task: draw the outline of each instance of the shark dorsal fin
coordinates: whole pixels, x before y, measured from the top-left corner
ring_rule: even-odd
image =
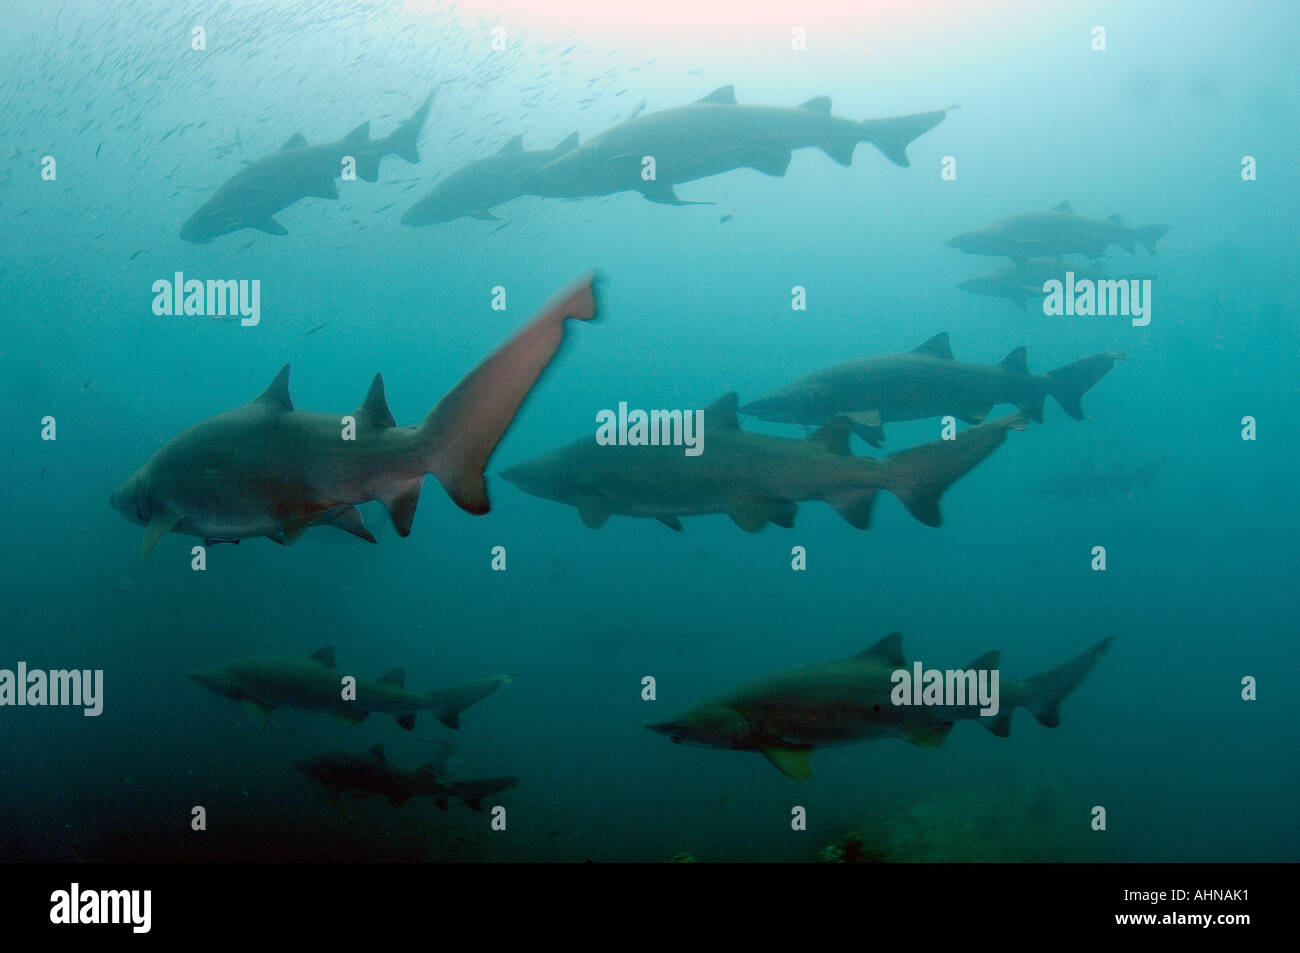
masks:
[[[366,121],[354,129],[345,136],[343,142],[369,141],[369,132],[370,122]]]
[[[738,413],[738,398],[736,392],[728,392],[704,409],[704,422],[706,427],[724,429],[739,429]]]
[[[1062,201],[1053,207],[1052,211],[1068,214],[1074,214],[1071,204],[1067,201]]]
[[[405,680],[404,669],[398,668],[387,673],[378,679],[379,682],[393,685],[401,688],[405,688]]]
[[[516,135],[508,141],[505,144],[499,151],[498,155],[517,154],[523,152],[523,139],[522,135]]]
[[[913,349],[911,353],[946,360],[952,360],[953,356],[951,351],[948,332],[943,332],[936,335],[917,347]]]
[[[831,100],[829,96],[818,96],[803,103],[797,108],[821,115],[829,116],[831,112]]]
[[[1029,370],[1027,363],[1027,349],[1023,345],[1012,350],[998,365],[1003,370],[1028,376]]]
[[[328,667],[335,667],[335,650],[333,646],[326,646],[311,654],[310,658]]]
[[[294,410],[289,391],[290,364],[285,364],[266,388],[254,399],[253,403],[261,403],[283,412],[288,412]]]
[[[307,146],[307,141],[301,133],[296,133],[281,147],[281,151],[302,148]]]
[[[577,147],[579,143],[579,134],[575,131],[565,138],[554,150],[558,153],[565,153]]]
[[[1000,651],[994,650],[985,653],[973,661],[967,668],[967,670],[992,670],[998,667],[1000,660]]]
[[[385,390],[382,375],[377,373],[373,379],[366,397],[354,413],[355,417],[362,419],[371,426],[382,428],[390,428],[395,427],[396,423],[386,402]]]
[[[867,649],[859,653],[854,657],[861,659],[876,659],[895,666],[905,666],[905,662],[902,651],[902,635],[896,632],[888,635]]]
[[[1108,222],[1114,224],[1118,226],[1122,226],[1122,221],[1120,215],[1116,213],[1109,216],[1106,220]]]
[[[701,99],[697,101],[698,103],[719,104],[729,104],[733,105],[737,104],[735,96],[734,86],[727,85],[716,89]]]
[[[806,439],[815,442],[824,449],[832,453],[845,456],[849,455],[849,438],[851,431],[851,419],[844,415],[836,415]]]
[[[379,743],[369,749],[369,753],[373,759],[381,762],[386,761],[383,743]]]

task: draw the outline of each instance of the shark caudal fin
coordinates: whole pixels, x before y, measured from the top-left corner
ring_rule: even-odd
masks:
[[[1139,227],[1133,230],[1136,238],[1154,257],[1157,253],[1156,242],[1168,232],[1170,225],[1148,225]]]
[[[1048,372],[1050,393],[1066,413],[1076,420],[1082,420],[1084,416],[1081,399],[1111,368],[1116,360],[1125,358],[1122,352],[1102,352]]]
[[[884,471],[886,488],[895,494],[914,517],[929,526],[938,527],[942,521],[939,506],[940,497],[952,484],[986,458],[1004,442],[1008,430],[1024,430],[1027,426],[1025,415],[1016,413],[962,431],[952,440],[938,440],[892,454],[877,462]]]
[[[486,798],[501,791],[517,787],[519,779],[514,777],[500,777],[451,782],[451,790],[454,796],[458,797],[468,808],[477,812],[483,812],[482,801]]]
[[[1072,690],[1085,678],[1097,661],[1107,650],[1113,638],[1108,636],[1080,655],[1051,670],[1013,685],[1004,690],[1000,713],[994,717],[980,719],[993,733],[1003,737],[1009,734],[1011,714],[1015,707],[1026,707],[1039,723],[1047,727],[1056,727],[1059,723],[1059,705]]]
[[[859,124],[859,141],[872,142],[892,163],[906,168],[911,164],[906,151],[908,144],[940,123],[950,110],[958,108],[958,103],[945,109],[884,119],[865,120]],[[835,159],[846,165],[850,164],[831,149],[823,147]],[[852,149],[848,149],[848,155],[851,160]]]
[[[513,681],[515,675],[501,675],[493,678],[432,691],[426,695],[426,703],[423,707],[430,711],[448,728],[458,728],[460,723],[459,717],[462,711],[491,694],[503,685]]]
[[[595,274],[589,274],[567,287],[548,303],[531,322],[457,384],[431,411],[420,426],[419,442],[426,471],[434,474],[455,503],[471,514],[482,515],[490,509],[484,479],[486,463],[532,388],[555,355],[564,337],[564,322],[570,318],[586,321],[596,317]]]
[[[411,117],[404,121],[384,142],[384,154],[395,154],[412,164],[419,163],[418,139],[434,97],[432,92]]]

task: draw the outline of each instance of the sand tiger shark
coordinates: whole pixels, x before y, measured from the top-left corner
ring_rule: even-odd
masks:
[[[198,683],[265,716],[278,709],[327,713],[352,723],[363,721],[373,713],[392,714],[403,729],[412,730],[418,711],[431,711],[447,728],[459,728],[461,712],[513,680],[514,675],[504,675],[421,694],[406,691],[404,671],[398,668],[375,680],[355,678],[355,699],[344,699],[342,679],[351,673],[337,667],[332,645],[307,656],[264,655],[241,657],[186,673]]]
[[[1096,283],[1108,281],[1130,282],[1155,279],[1156,275],[1149,273],[1108,274],[1101,268],[1079,265],[1056,258],[1032,258],[1020,263],[1012,262],[959,283],[957,287],[974,294],[1005,298],[1022,310],[1027,310],[1029,301],[1045,297],[1044,284],[1049,281],[1065,282],[1067,273],[1073,273],[1076,281],[1085,280]]]
[[[974,717],[996,736],[1007,737],[1014,708],[1025,707],[1043,725],[1054,728],[1059,722],[1059,704],[1080,683],[1113,640],[1109,637],[1057,668],[1022,681],[1000,680],[998,714],[981,717],[979,705],[895,705],[893,673],[910,668],[903,658],[901,635],[895,632],[856,656],[832,661],[802,665],[762,677],[708,699],[665,720],[647,723],[646,728],[668,736],[675,742],[721,749],[760,752],[785,775],[802,781],[811,778],[811,754],[815,748],[895,737],[926,747],[939,747],[956,721]],[[1001,655],[994,650],[973,661],[967,670],[995,670]]]
[[[527,175],[577,146],[579,137],[576,131],[552,149],[524,151],[522,136],[515,136],[495,155],[474,161],[450,174],[430,192],[410,207],[401,217],[401,224],[418,227],[449,221],[465,216],[491,221],[499,220],[489,209],[526,194],[522,187]]]
[[[1120,462],[1110,469],[1103,469],[1090,462],[1082,464],[1073,470],[1060,472],[1037,481],[1025,487],[1024,491],[1028,496],[1051,499],[1090,502],[1109,499],[1112,492],[1118,492],[1126,496],[1131,496],[1136,485],[1150,490],[1155,475],[1167,460],[1162,457],[1150,463],[1130,470]]]
[[[590,320],[597,314],[592,275],[575,282],[549,302],[523,329],[458,383],[417,426],[398,427],[387,405],[382,377],[377,373],[362,404],[349,415],[355,422],[354,439],[343,439],[342,415],[295,410],[289,394],[289,365],[285,365],[263,392],[250,403],[197,424],[172,439],[111,496],[111,505],[128,519],[147,528],[141,554],[147,556],[166,532],[177,532],[221,543],[260,535],[290,545],[311,525],[331,525],[374,543],[355,505],[370,500],[383,501],[400,536],[409,535],[425,474],[434,473],[455,503],[474,515],[490,509],[482,472],[522,403],[562,343],[565,319]]]
[[[387,761],[382,744],[377,744],[363,756],[348,752],[329,752],[292,763],[303,773],[326,787],[331,803],[337,804],[342,793],[353,793],[359,796],[374,794],[383,796],[395,807],[400,807],[410,798],[423,795],[432,797],[439,810],[447,810],[449,798],[458,798],[471,810],[482,812],[482,800],[492,795],[517,786],[519,779],[512,777],[454,780],[447,776],[444,766],[447,746],[443,746],[434,758],[416,770],[403,769]]]
[[[1002,444],[1009,429],[1025,429],[1025,419],[1017,413],[964,431],[951,441],[938,440],[876,460],[849,455],[849,419],[837,416],[805,440],[745,432],[738,425],[736,394],[728,393],[704,410],[705,448],[700,456],[686,456],[678,446],[600,446],[593,435],[504,471],[501,477],[530,494],[574,506],[585,525],[597,529],[613,514],[656,519],[675,530],[681,530],[680,517],[724,513],[746,532],[757,532],[770,522],[792,528],[799,501],[822,500],[834,508],[852,526],[866,530],[877,491],[890,490],[919,521],[931,526],[940,526],[939,498],[945,490]]]
[[[273,216],[306,196],[338,200],[339,194],[334,180],[343,174],[343,158],[350,155],[355,161],[356,176],[367,182],[377,182],[381,160],[388,155],[397,155],[413,164],[419,161],[417,141],[433,98],[431,94],[415,113],[386,138],[372,141],[369,137],[369,122],[363,123],[338,142],[310,146],[300,132],[289,139],[279,151],[245,166],[219,187],[207,201],[182,225],[181,239],[202,244],[218,237],[247,227],[280,237],[288,232]]]
[[[1025,213],[1004,218],[948,240],[945,245],[972,254],[1010,257],[1014,262],[1024,262],[1033,257],[1052,257],[1075,252],[1094,259],[1102,256],[1110,245],[1119,245],[1132,255],[1138,242],[1144,245],[1152,255],[1156,254],[1156,243],[1169,229],[1169,225],[1151,225],[1128,228],[1123,225],[1118,215],[1112,215],[1104,221],[1076,215],[1068,202],[1062,202],[1049,211]]]
[[[831,116],[831,98],[817,97],[795,108],[737,104],[733,86],[724,86],[692,104],[634,116],[547,164],[528,177],[524,188],[536,195],[561,198],[605,195],[633,189],[653,201],[671,205],[700,204],[679,200],[673,186],[739,168],[750,168],[772,176],[784,176],[795,148],[818,147],[840,165],[850,166],[857,143],[870,141],[895,165],[909,166],[906,145],[945,119],[948,109],[891,118],[856,121]],[[655,180],[643,180],[643,157],[655,159]]]
[[[849,416],[853,431],[876,448],[884,439],[883,423],[952,415],[966,422],[979,423],[998,404],[1011,403],[1036,422],[1042,422],[1044,398],[1050,394],[1073,419],[1083,420],[1082,396],[1103,377],[1123,354],[1118,352],[1099,353],[1040,375],[1028,370],[1026,347],[1015,348],[997,366],[954,361],[947,332],[934,336],[910,352],[842,363],[806,376],[777,391],[742,407],[739,412],[773,422],[818,426],[837,413]]]

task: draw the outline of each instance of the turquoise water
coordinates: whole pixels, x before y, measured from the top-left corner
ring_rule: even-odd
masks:
[[[1287,689],[1296,679],[1296,306],[1296,11],[1284,1],[1231,10],[1209,3],[952,6],[809,20],[810,49],[791,51],[789,22],[765,9],[734,17],[728,34],[509,13],[499,22],[470,5],[81,3],[35,8],[2,0],[6,29],[0,37],[0,399],[7,450],[1,667],[103,669],[104,713],[91,719],[73,708],[0,708],[0,856],[8,860],[404,859],[514,861],[805,860],[855,830],[887,859],[1297,860],[1297,764]],[[1082,423],[1054,405],[943,496],[944,526],[926,528],[884,493],[865,533],[816,501],[801,505],[795,526],[746,534],[724,515],[688,518],[680,535],[651,520],[615,516],[593,531],[568,507],[519,493],[498,472],[593,431],[602,408],[701,408],[730,390],[746,402],[837,361],[906,351],[946,330],[957,359],[994,364],[1020,344],[1039,373],[1103,350],[1127,354],[1085,397]],[[378,546],[318,527],[287,549],[260,538],[208,549],[206,571],[191,569],[191,538],[172,534],[142,563],[140,529],[109,508],[109,495],[175,433],[253,398],[287,361],[297,407],[346,414],[381,370],[398,424],[413,424],[561,285],[595,267],[602,273],[599,321],[569,328],[569,338],[488,464],[491,513],[473,518],[428,481],[410,538],[399,539],[379,503],[361,506]],[[1113,635],[1115,642],[1048,730],[1020,711],[1006,739],[960,723],[938,750],[890,739],[818,751],[811,781],[786,779],[758,755],[675,745],[641,725],[769,670],[852,654],[897,630],[910,657],[947,668],[1000,648],[1008,675],[1036,674]],[[633,193],[570,201],[525,197],[493,210],[502,223],[467,218],[416,230],[399,216],[442,177],[522,133],[526,148],[550,148],[576,129],[584,142],[633,113],[688,103],[730,83],[740,102],[789,107],[829,94],[835,116],[860,119],[962,106],[912,144],[906,170],[863,143],[849,168],[802,148],[780,179],[745,168],[678,186],[691,208],[654,204]],[[1110,248],[1106,267],[1157,274],[1150,325],[1115,317],[1051,317],[955,287],[1005,260],[964,254],[942,243],[997,218],[1066,201],[1082,216],[1171,225],[1156,255]],[[372,678],[400,665],[420,692],[509,671],[519,678],[469,710],[456,732],[423,717],[410,733],[380,715],[354,726],[320,715],[278,711],[269,723],[185,678],[186,671],[239,655],[308,654],[328,644],[347,670]],[[287,236],[244,230],[195,246],[179,239],[180,225],[225,180],[300,132],[311,144],[337,140],[363,121],[385,136],[436,90],[416,164],[384,158],[378,183],[339,182],[340,200],[305,198],[276,216]],[[505,832],[459,806],[344,799],[337,807],[291,763],[322,751],[384,748],[408,768],[427,760],[438,739],[453,739],[461,777],[516,775]],[[261,323],[154,314],[152,285],[175,274],[261,281]],[[1093,502],[1032,498],[1024,486],[1083,464],[1138,466],[1167,456],[1151,487]],[[938,419],[887,425],[889,452],[939,438]],[[800,428],[745,419],[744,426],[790,437]],[[792,806],[807,808],[808,830],[791,830]],[[807,549],[808,570],[791,570],[791,547]],[[207,809],[208,830],[190,830],[193,806]],[[1107,571],[1091,570],[1093,546],[1107,548]],[[807,288],[807,310],[790,309],[792,287]],[[494,546],[506,547],[507,571],[491,571]],[[1258,701],[1241,700],[1245,677],[1258,679]],[[658,701],[641,699],[644,676],[656,678]],[[1105,833],[1089,827],[1096,805],[1109,815]]]

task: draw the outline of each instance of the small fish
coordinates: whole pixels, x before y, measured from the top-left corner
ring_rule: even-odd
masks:
[[[732,210],[728,210],[722,214],[719,220],[720,223],[727,223],[735,217],[735,212],[733,208]]]
[[[237,250],[235,254],[238,254],[248,249],[254,244],[255,240],[249,240]]]
[[[330,323],[326,321],[315,326],[303,334],[303,338],[310,336],[323,328]]]
[[[95,153],[96,160],[100,155],[102,148],[103,143],[101,141],[97,147]]]
[[[133,260],[141,254],[143,250],[137,250],[132,254],[128,260]]]

